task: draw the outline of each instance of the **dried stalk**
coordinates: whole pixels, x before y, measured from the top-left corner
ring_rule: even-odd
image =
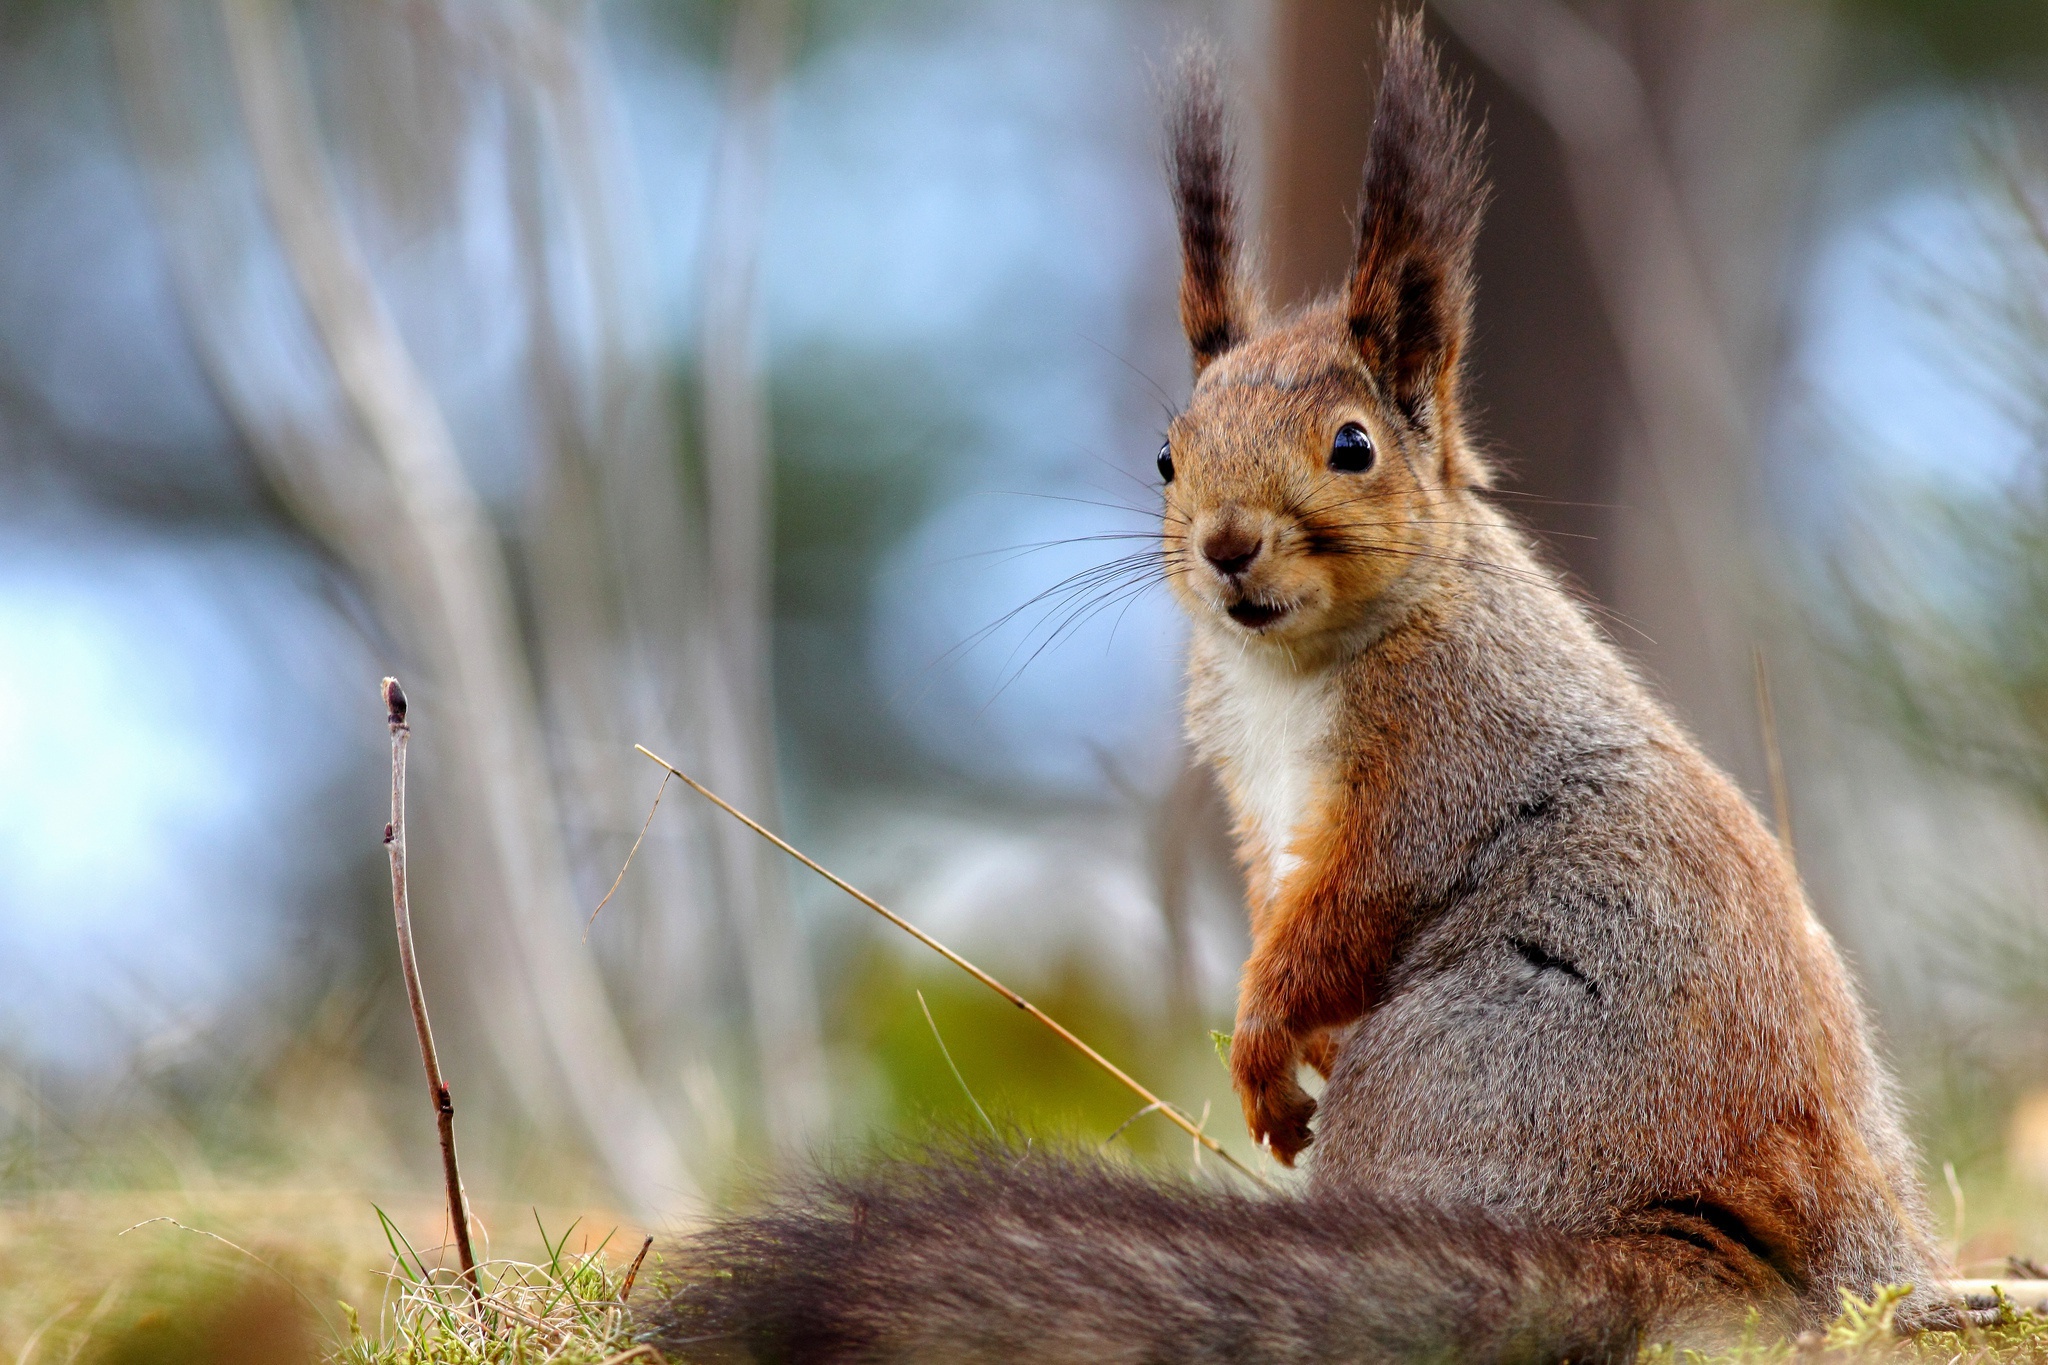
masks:
[[[795,848],[777,835],[644,746],[636,745],[636,749],[768,842],[916,939],[1041,1023],[1068,1044],[1145,1101],[1236,1170],[1262,1185],[1271,1186],[1261,1175],[1242,1164],[1181,1110],[1160,1098],[1019,993]]]
[[[453,1128],[454,1110],[451,1092],[441,1073],[416,960],[407,889],[406,834],[404,796],[409,729],[406,697],[396,678],[385,677],[381,686],[391,738],[391,818],[383,833],[390,861],[395,921],[401,965],[431,1099],[436,1115],[449,1208],[463,1280],[478,1305],[482,1298],[469,1231],[468,1214],[457,1161]]]
[[[628,1300],[642,1265],[654,1242],[654,1237],[650,1235],[645,1238],[642,1246],[632,1262],[622,1282],[618,1295],[618,1301],[622,1304]]]

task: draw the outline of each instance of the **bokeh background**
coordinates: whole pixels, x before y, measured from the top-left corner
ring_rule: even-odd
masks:
[[[147,1217],[239,1234],[374,1307],[375,1202],[434,1243],[436,1152],[396,964],[383,851],[387,750],[376,680],[396,673],[413,696],[414,918],[473,1197],[504,1246],[544,1227],[672,1228],[790,1160],[979,1118],[1103,1140],[1137,1104],[994,997],[673,784],[631,746],[660,752],[1009,981],[1250,1156],[1208,1030],[1227,1027],[1245,934],[1216,798],[1177,733],[1180,628],[1163,591],[1090,576],[1151,524],[1159,430],[1188,390],[1157,131],[1162,76],[1191,34],[1222,46],[1242,96],[1241,151],[1273,296],[1299,300],[1340,278],[1384,7],[1372,0],[5,0],[0,37],[0,1354],[90,1342],[175,1271],[233,1255]],[[1497,194],[1483,243],[1473,405],[1519,512],[1676,709],[1791,837],[1820,913],[1855,961],[1908,1095],[1937,1201],[1968,1264],[2048,1250],[2048,10],[2032,0],[1444,0],[1428,19],[1486,119]],[[1155,1115],[1115,1138],[1149,1160],[1187,1162],[1187,1139]]]

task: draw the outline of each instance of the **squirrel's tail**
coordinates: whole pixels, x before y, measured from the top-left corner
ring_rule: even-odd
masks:
[[[1182,1181],[1164,1183],[1102,1160],[991,1148],[884,1164],[856,1176],[819,1177],[754,1213],[718,1222],[680,1247],[680,1282],[644,1323],[647,1339],[674,1360],[714,1362],[1122,1362],[1515,1361],[1632,1362],[1646,1331],[1687,1319],[1704,1305],[1736,1303],[1756,1288],[1703,1238],[1619,1234],[1597,1238],[1511,1225],[1478,1210],[1447,1210],[1361,1196],[1259,1197]]]

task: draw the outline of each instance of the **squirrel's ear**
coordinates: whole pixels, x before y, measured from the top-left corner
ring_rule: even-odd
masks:
[[[1177,218],[1183,265],[1179,301],[1183,329],[1190,343],[1196,373],[1249,335],[1251,307],[1243,283],[1235,161],[1216,57],[1212,50],[1198,44],[1187,49],[1180,59],[1168,127],[1168,170]]]
[[[1464,123],[1464,97],[1448,88],[1438,73],[1436,51],[1423,37],[1420,12],[1388,24],[1384,68],[1362,185],[1356,259],[1347,299],[1349,329],[1366,362],[1410,419],[1431,425],[1451,409],[1474,295],[1473,253],[1488,193],[1477,133]]]

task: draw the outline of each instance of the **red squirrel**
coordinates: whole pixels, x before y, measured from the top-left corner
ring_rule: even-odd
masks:
[[[1252,938],[1229,1061],[1251,1133],[1285,1163],[1309,1153],[1305,1192],[1262,1196],[1145,1175],[1097,1157],[942,1151],[805,1182],[685,1243],[681,1286],[655,1313],[652,1340],[679,1359],[784,1361],[1630,1361],[1644,1341],[1709,1336],[1753,1310],[1788,1332],[1827,1321],[1844,1291],[1910,1282],[1918,1322],[1950,1322],[1911,1146],[1852,985],[1786,854],[1744,796],[1675,723],[1487,492],[1491,475],[1463,420],[1461,367],[1474,300],[1473,253],[1487,192],[1477,141],[1414,18],[1390,26],[1349,281],[1332,295],[1283,314],[1263,308],[1243,256],[1224,107],[1210,67],[1189,67],[1171,120],[1169,161],[1182,248],[1180,310],[1197,377],[1161,451],[1164,568],[1192,624],[1186,727],[1228,794],[1248,881]],[[1297,1081],[1304,1062],[1328,1073],[1319,1106]]]

